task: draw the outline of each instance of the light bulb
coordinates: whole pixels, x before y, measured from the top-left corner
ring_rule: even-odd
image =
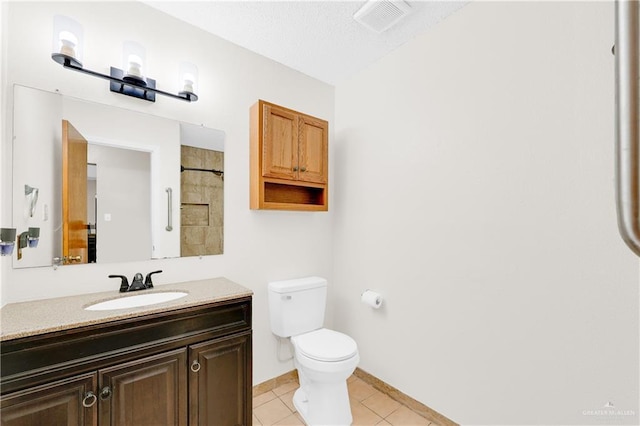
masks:
[[[188,95],[187,99],[193,100],[197,100],[197,96],[195,92],[198,88],[198,68],[194,64],[187,62],[181,62],[180,64],[178,77],[179,77],[178,81],[181,88],[179,93],[182,95]]]
[[[142,59],[136,55],[132,54],[128,56],[128,62],[127,75],[142,78],[143,74],[142,73]]]
[[[76,59],[76,48],[78,41],[76,36],[72,33],[68,31],[61,31],[59,35],[60,49],[60,53],[71,57]]]
[[[183,77],[183,91],[186,92],[190,93],[194,93],[194,88],[193,86],[195,82],[195,77],[190,73],[186,73]]]
[[[53,60],[61,64],[71,64],[78,67],[82,67],[83,47],[83,28],[79,23],[68,17],[60,15],[54,16],[52,39],[52,52],[51,56]]]

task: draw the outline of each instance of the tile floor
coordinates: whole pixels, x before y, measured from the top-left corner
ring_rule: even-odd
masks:
[[[438,425],[417,414],[405,406],[385,395],[355,376],[351,376],[348,380],[348,384],[353,420],[353,425],[359,425],[434,426]],[[271,391],[253,396],[253,425],[258,426],[283,425],[300,426],[304,425],[295,408],[292,401],[293,395],[298,386],[298,382],[292,382],[280,386]]]

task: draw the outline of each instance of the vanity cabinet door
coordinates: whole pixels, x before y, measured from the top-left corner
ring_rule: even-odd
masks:
[[[187,392],[186,347],[157,355],[99,370],[99,388],[98,392],[100,419],[100,426],[139,426],[146,425],[187,426]]]
[[[90,373],[12,393],[2,397],[0,401],[0,418],[2,426],[62,425],[69,426],[97,426],[97,398],[93,391],[96,387],[97,378],[95,373]]]
[[[251,425],[252,418],[251,411],[251,333],[248,332],[189,346],[189,400],[190,426],[200,425],[204,426],[213,425],[225,426],[246,425]]]

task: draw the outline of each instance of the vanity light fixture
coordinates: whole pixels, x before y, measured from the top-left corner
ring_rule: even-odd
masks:
[[[84,68],[82,64],[82,57],[83,53],[82,38],[83,33],[82,26],[75,21],[65,16],[55,15],[54,20],[53,46],[51,56],[53,60],[66,68],[96,77],[105,79],[110,81],[110,91],[154,102],[156,94],[162,95],[194,103],[198,98],[194,91],[197,86],[197,66],[187,63],[180,64],[180,82],[182,90],[175,94],[157,89],[155,80],[145,76],[145,52],[142,46],[134,42],[124,42],[123,69],[111,67],[109,75],[103,74]]]

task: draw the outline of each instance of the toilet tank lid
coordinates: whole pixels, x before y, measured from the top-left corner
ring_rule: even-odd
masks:
[[[277,293],[286,293],[294,291],[299,291],[316,288],[325,287],[327,284],[327,280],[323,278],[315,276],[308,277],[270,282],[268,284],[268,289]]]

